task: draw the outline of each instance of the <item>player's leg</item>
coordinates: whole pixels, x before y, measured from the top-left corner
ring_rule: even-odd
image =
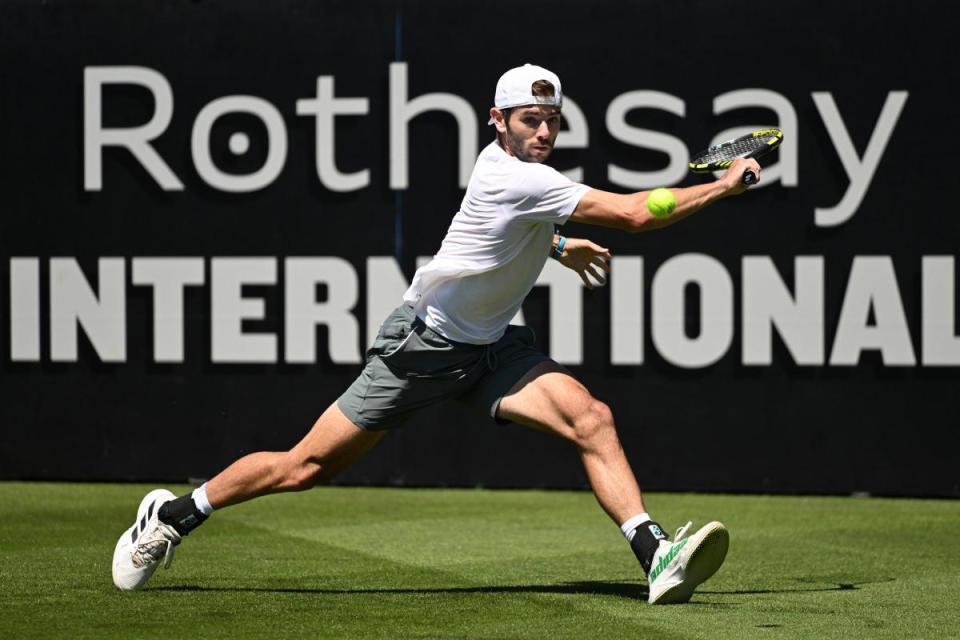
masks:
[[[725,558],[729,540],[727,532],[721,523],[713,521],[690,535],[690,523],[680,528],[675,539],[670,542],[658,524],[652,521],[643,506],[639,488],[619,441],[611,412],[607,406],[592,396],[585,387],[551,360],[535,366],[519,379],[500,400],[495,416],[560,435],[577,446],[592,488],[601,506],[621,527],[649,580],[649,602],[656,604],[684,602],[689,600],[695,588],[714,574]]]
[[[141,502],[134,524],[119,537],[113,557],[113,579],[116,586],[124,590],[138,589],[149,580],[162,558],[169,565],[175,548],[183,537],[205,521],[214,509],[236,504],[266,494],[307,489],[321,482],[328,481],[347,468],[378,441],[384,432],[363,430],[350,421],[334,402],[324,413],[300,442],[287,452],[259,452],[241,458],[200,488],[179,498],[164,489],[152,491]]]
[[[320,417],[302,440],[287,452],[261,452],[250,454],[239,459],[195,491],[163,505],[159,509],[159,519],[175,527],[181,535],[186,535],[202,522],[213,510],[246,501],[259,496],[275,493],[306,490],[321,482],[328,481],[347,468],[378,441],[385,431],[365,431],[350,421],[335,402]]]
[[[297,445],[287,452],[260,452],[243,457],[192,493],[177,498],[165,490],[153,491],[142,501],[135,524],[119,538],[114,555],[114,582],[120,589],[137,589],[147,581],[162,557],[168,559],[180,539],[201,524],[213,510],[271,493],[302,490],[332,478],[351,464],[378,441],[384,430],[401,425],[416,408],[462,393],[455,381],[436,380],[418,383],[422,375],[405,375],[405,367],[422,367],[426,370],[446,370],[466,359],[469,370],[482,358],[482,352],[468,349],[466,353],[451,348],[447,343],[431,346],[420,333],[424,330],[411,308],[401,305],[388,316],[368,353],[365,367],[356,380],[320,418],[309,432]]]
[[[329,481],[348,467],[379,441],[385,431],[368,431],[360,428],[350,421],[334,402],[323,414],[304,438],[290,450],[285,452],[262,452],[251,454],[239,459],[205,484],[206,496],[211,506],[217,509],[242,502],[258,496],[274,493],[309,489],[319,483]]]
[[[645,511],[639,487],[618,438],[612,414],[608,406],[591,395],[585,387],[561,367],[552,361],[545,361],[537,365],[521,378],[500,401],[496,414],[499,418],[559,435],[574,444],[577,448],[593,491],[601,507],[619,525],[631,517]]]

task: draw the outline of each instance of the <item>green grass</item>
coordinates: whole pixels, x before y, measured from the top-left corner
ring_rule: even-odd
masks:
[[[178,549],[171,571],[160,570],[142,592],[120,593],[111,586],[110,559],[117,536],[128,526],[147,487],[132,485],[0,483],[0,638],[531,638],[940,638],[960,635],[960,541],[960,501],[651,494],[646,502],[659,521],[672,529],[689,519],[722,519],[731,531],[731,549],[724,567],[685,606],[651,607],[645,603],[646,589],[628,545],[586,492],[325,488],[262,499],[219,512]]]

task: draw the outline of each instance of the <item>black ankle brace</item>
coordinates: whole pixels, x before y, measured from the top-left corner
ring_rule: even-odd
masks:
[[[182,536],[187,535],[206,520],[208,516],[204,515],[196,506],[192,499],[191,494],[187,494],[163,504],[158,511],[158,519],[162,522],[171,526]]]
[[[645,574],[649,574],[651,568],[653,557],[661,541],[669,538],[663,531],[661,526],[657,523],[653,521],[648,521],[638,526],[634,531],[634,536],[630,542],[631,546],[643,569]]]

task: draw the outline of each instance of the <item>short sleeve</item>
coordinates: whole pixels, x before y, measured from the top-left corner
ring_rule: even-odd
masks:
[[[590,187],[574,182],[551,167],[537,163],[521,163],[517,164],[510,185],[505,194],[507,203],[512,207],[512,217],[563,225],[576,208],[580,200]]]

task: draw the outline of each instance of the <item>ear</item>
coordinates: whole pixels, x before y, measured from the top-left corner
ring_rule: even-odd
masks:
[[[490,109],[489,113],[491,118],[494,120],[494,125],[498,133],[507,133],[506,124],[504,120],[502,111],[495,107]]]

